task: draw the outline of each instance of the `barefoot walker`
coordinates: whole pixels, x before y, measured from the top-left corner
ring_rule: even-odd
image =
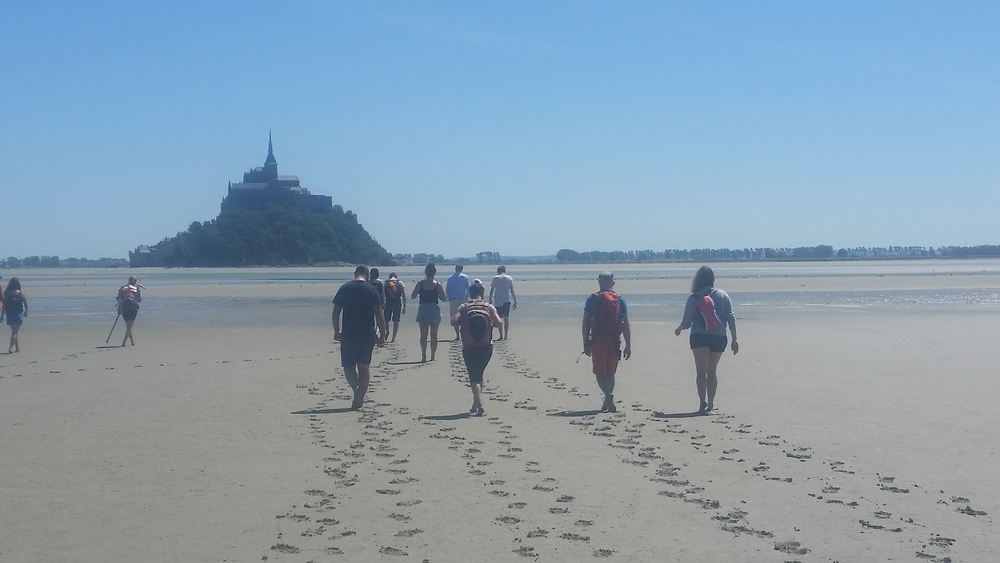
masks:
[[[3,293],[3,304],[0,310],[0,323],[5,318],[11,332],[9,343],[8,353],[20,352],[18,337],[18,332],[28,314],[28,301],[26,296],[21,290],[21,286],[18,277],[12,277],[7,288]]]
[[[481,396],[485,370],[492,356],[493,349],[492,342],[493,327],[501,327],[503,322],[495,307],[483,300],[485,289],[483,285],[477,283],[470,286],[469,291],[470,301],[461,305],[451,317],[451,324],[459,330],[463,345],[463,356],[466,366],[473,398],[473,403],[469,413],[481,417],[484,413]]]
[[[727,324],[732,336],[731,348],[734,355],[739,352],[737,337],[735,317],[729,296],[723,291],[714,287],[714,271],[709,266],[702,266],[695,275],[692,282],[691,293],[687,300],[683,318],[680,324],[675,330],[675,335],[680,335],[683,330],[691,327],[690,345],[694,358],[696,370],[696,383],[700,402],[699,413],[706,413],[714,410],[714,400],[717,388],[717,366],[727,345]]]
[[[373,349],[376,344],[380,347],[384,346],[387,331],[380,300],[376,287],[368,281],[369,270],[366,266],[360,265],[356,267],[354,280],[342,285],[333,300],[332,322],[334,331],[334,340],[340,342],[341,361],[348,383],[354,392],[351,410],[359,410],[362,406],[368,389],[370,378],[370,367]],[[341,312],[343,312],[343,331],[341,331]]]
[[[141,284],[138,284],[136,277],[129,277],[128,283],[120,288],[117,297],[117,304],[118,314],[122,317],[125,322],[126,328],[121,347],[125,347],[127,341],[135,345],[132,329],[139,309],[139,302],[141,302]]]
[[[593,370],[600,388],[605,395],[601,412],[616,412],[613,395],[617,367],[620,359],[629,359],[631,355],[631,336],[625,300],[612,290],[614,280],[612,272],[604,271],[598,277],[600,291],[589,296],[586,302],[583,317],[582,330],[584,353],[592,358]],[[624,338],[625,348],[621,348],[621,339]]]
[[[427,356],[428,336],[430,340],[430,361],[435,360],[438,343],[438,328],[441,321],[441,314],[439,302],[448,301],[443,285],[434,279],[436,272],[436,266],[432,263],[428,263],[425,267],[425,279],[416,283],[410,298],[419,299],[416,319],[420,332],[421,362],[427,362]]]

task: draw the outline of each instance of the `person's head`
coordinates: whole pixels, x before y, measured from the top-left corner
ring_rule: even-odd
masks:
[[[480,283],[473,283],[469,289],[469,294],[470,298],[474,299],[479,298],[483,298],[485,294],[485,287]]]
[[[134,276],[130,276],[128,279],[128,284],[131,285],[136,285],[137,283],[137,278]]]
[[[463,271],[464,267],[462,264],[456,264],[455,267],[455,271],[456,273],[461,272]]]
[[[367,279],[369,272],[368,267],[364,265],[358,265],[355,270],[354,274],[356,278],[363,278]]]
[[[707,266],[702,266],[696,273],[693,279],[690,292],[695,293],[714,286],[715,278],[713,270]]]
[[[428,263],[425,267],[425,276],[428,278],[433,278],[436,274],[437,269],[434,263]]]
[[[5,291],[8,293],[12,293],[21,289],[21,285],[17,276],[11,278]]]
[[[497,269],[497,275],[502,274],[506,272],[506,268],[504,265],[500,265]]]
[[[379,279],[379,272],[378,268],[372,268],[370,271],[369,275],[369,279],[372,281]]]
[[[614,277],[612,272],[608,271],[603,271],[599,274],[598,278],[600,289],[603,291],[611,290],[614,284]]]
[[[397,276],[398,275],[394,272],[391,272],[388,279],[398,279]]]

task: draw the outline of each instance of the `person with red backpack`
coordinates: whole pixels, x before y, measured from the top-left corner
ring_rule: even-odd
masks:
[[[125,320],[126,328],[121,347],[126,347],[126,342],[130,342],[133,347],[135,344],[132,330],[139,308],[139,304],[142,300],[141,293],[142,285],[138,283],[137,278],[131,275],[128,279],[128,283],[120,288],[116,298],[118,314]]]
[[[584,309],[582,328],[584,354],[592,358],[593,370],[600,388],[604,394],[604,401],[601,408],[601,412],[616,412],[613,395],[617,367],[620,359],[629,359],[631,355],[631,336],[625,299],[612,290],[614,279],[612,272],[604,271],[599,274],[598,280],[600,290],[588,297]],[[622,339],[625,345],[621,348]]]
[[[503,321],[494,305],[484,301],[485,287],[480,283],[474,283],[469,288],[469,301],[461,305],[451,318],[451,324],[459,330],[463,346],[463,356],[468,374],[473,398],[473,403],[469,413],[475,416],[483,416],[484,412],[481,397],[483,384],[484,372],[492,356],[493,348],[492,342],[493,328],[502,326]]]
[[[696,370],[696,385],[700,402],[698,414],[706,414],[714,410],[714,401],[718,385],[717,368],[720,360],[727,347],[727,326],[733,338],[730,347],[734,355],[738,353],[739,347],[737,339],[736,322],[731,299],[725,291],[714,287],[715,279],[714,272],[709,266],[702,266],[696,273],[692,281],[691,292],[687,300],[681,322],[675,330],[675,335],[679,336],[686,329],[691,328],[689,342],[694,358]]]

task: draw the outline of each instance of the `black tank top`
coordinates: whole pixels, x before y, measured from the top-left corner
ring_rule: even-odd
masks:
[[[438,283],[435,281],[431,290],[425,289],[425,285],[423,281],[421,281],[420,289],[418,297],[420,304],[431,303],[439,303],[439,298],[437,290]]]

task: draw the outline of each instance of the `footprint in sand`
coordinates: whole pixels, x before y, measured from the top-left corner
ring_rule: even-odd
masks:
[[[774,550],[789,554],[804,555],[809,553],[809,549],[804,547],[797,541],[787,541],[783,542],[777,542],[774,546]]]

